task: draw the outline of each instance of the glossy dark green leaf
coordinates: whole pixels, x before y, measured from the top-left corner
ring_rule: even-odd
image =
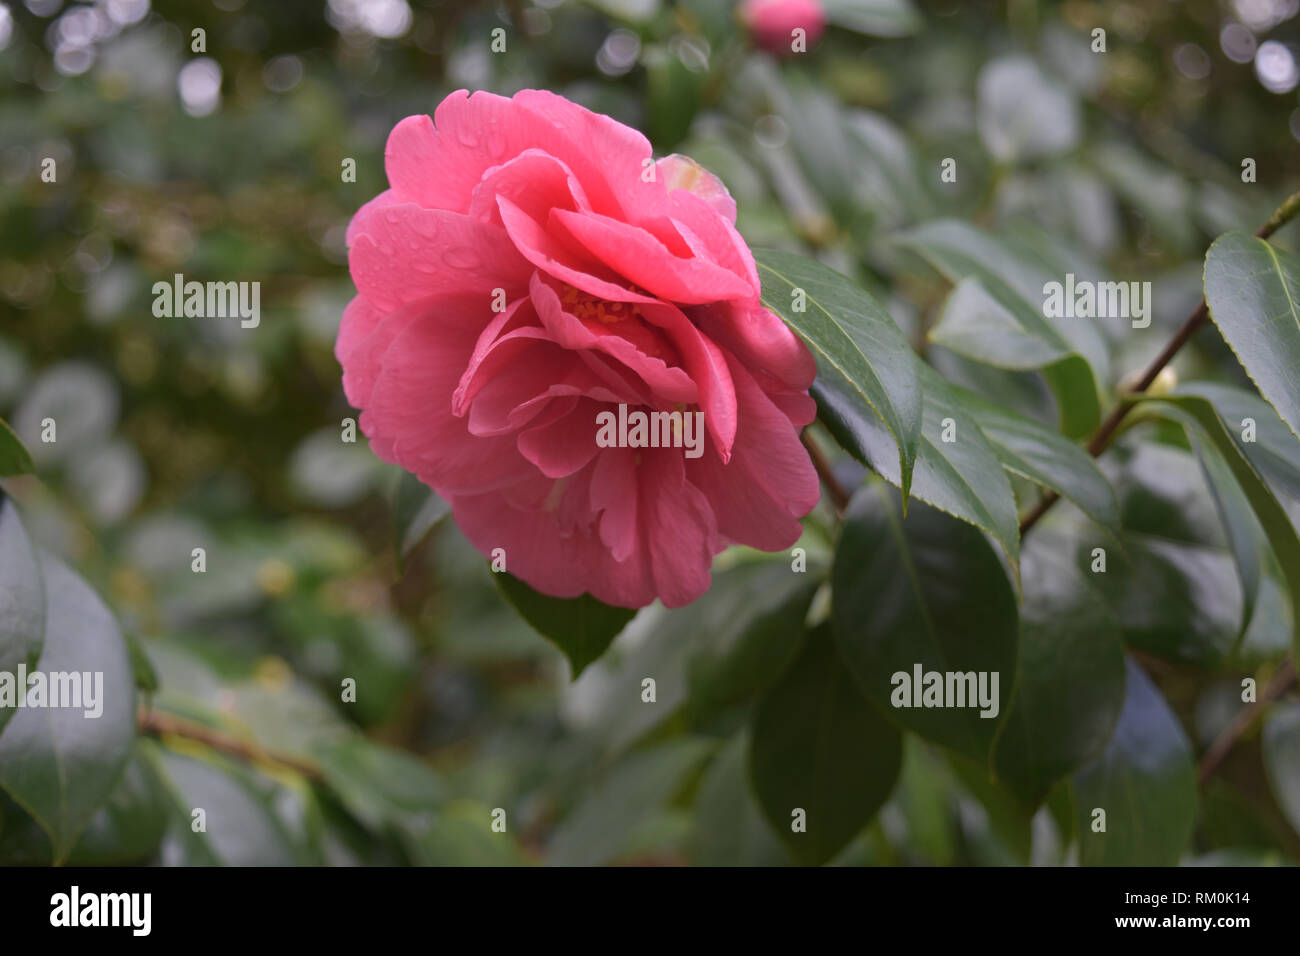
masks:
[[[1195,767],[1190,742],[1162,694],[1140,668],[1130,660],[1127,664],[1125,702],[1113,735],[1100,757],[1074,775],[1072,784],[1080,862],[1085,865],[1128,866],[1168,866],[1176,864],[1188,845],[1195,818],[1197,800]],[[1093,812],[1098,809],[1105,810],[1105,832],[1095,829],[1101,818]]]
[[[692,648],[686,663],[686,678],[692,716],[703,721],[727,706],[744,701],[772,684],[796,655],[803,638],[805,615],[822,578],[814,573],[793,571],[789,560],[745,563],[716,575],[710,592],[689,607],[675,613],[670,627],[687,629]]]
[[[864,693],[899,724],[984,764],[1013,689],[1017,656],[1018,613],[1016,595],[996,551],[977,529],[927,506],[914,507],[904,519],[895,493],[879,482],[870,482],[855,495],[847,513],[832,572],[832,617],[837,647]],[[923,687],[913,687],[918,667],[922,675],[932,672],[951,674],[984,675],[986,707],[968,699],[961,706],[915,706]],[[959,688],[965,698],[966,685],[953,678],[954,704]]]
[[[889,313],[872,297],[847,278],[815,260],[776,250],[758,249],[754,254],[763,286],[763,304],[784,319],[808,344],[817,360],[818,374],[812,390],[830,429],[851,453],[874,465],[881,455],[878,447],[871,452],[854,438],[882,421],[897,448],[893,454],[900,486],[908,495],[922,423],[922,395],[911,348]],[[806,299],[804,310],[795,310],[800,289]]]
[[[1207,252],[1204,271],[1204,290],[1211,317],[1260,392],[1294,433],[1300,434],[1300,357],[1300,260],[1262,239],[1233,231],[1218,238]]]
[[[1018,519],[1013,491],[994,449],[947,383],[932,368],[918,361],[917,366],[924,390],[924,418],[911,495],[988,533],[1000,544],[1014,568],[1018,565],[1019,539]],[[867,460],[880,476],[898,487],[899,476],[889,435],[875,422],[859,421],[854,441],[867,452]],[[826,423],[835,432],[836,417]],[[823,392],[831,402],[838,396]]]
[[[1292,702],[1278,706],[1265,720],[1262,738],[1262,753],[1264,765],[1274,797],[1296,833],[1300,835],[1300,704]]]
[[[1218,548],[1192,544],[1126,531],[1123,541],[1129,564],[1124,566],[1108,554],[1105,573],[1091,572],[1095,559],[1087,549],[1079,557],[1080,565],[1120,620],[1126,643],[1170,662],[1209,669],[1221,663],[1229,654],[1239,633],[1242,600],[1239,581],[1230,554]]]
[[[30,453],[12,429],[4,420],[0,418],[0,477],[32,473],[35,469]]]
[[[1120,509],[1114,490],[1091,456],[1081,447],[1041,424],[963,390],[954,389],[954,393],[965,409],[970,412],[1005,468],[1056,492],[1071,502],[1110,534],[1112,541],[1117,542],[1120,526]]]
[[[1234,556],[1242,593],[1242,610],[1240,632],[1243,637],[1248,631],[1260,595],[1263,573],[1263,552],[1267,549],[1266,538],[1249,500],[1220,450],[1209,441],[1194,432],[1188,436],[1199,460],[1222,520],[1229,547]]]
[[[27,707],[19,709],[0,736],[0,785],[35,818],[50,836],[57,862],[64,859],[84,827],[113,788],[128,757],[135,734],[135,688],[128,651],[113,616],[87,584],[59,561],[43,554],[38,558],[46,594],[45,641],[37,666],[50,687],[52,675],[79,675],[77,682],[94,695],[89,707]]]
[[[1260,473],[1278,489],[1300,500],[1300,441],[1269,404],[1254,393],[1232,386],[1208,382],[1189,382],[1178,386],[1175,394],[1197,395],[1206,399],[1214,406],[1233,440]]]
[[[752,786],[768,822],[797,861],[817,866],[832,859],[868,824],[891,792],[901,767],[901,737],[862,694],[837,652],[828,627],[812,631],[799,658],[759,703],[752,726],[748,766]],[[804,826],[801,832],[795,829],[797,819]]]
[[[64,862],[70,866],[144,865],[154,861],[166,830],[169,804],[153,767],[137,752],[131,758],[106,801],[93,815]],[[49,866],[53,861],[53,850],[48,833],[21,807],[0,790],[0,865]]]
[[[171,800],[172,828],[161,855],[164,865],[289,866],[297,862],[293,842],[272,809],[269,788],[259,788],[247,771],[222,759],[205,760],[152,745],[145,749]]]
[[[93,815],[68,858],[69,865],[117,865],[146,862],[151,859],[162,841],[166,825],[168,805],[162,783],[148,759],[137,750],[132,756],[104,805]]]
[[[1023,563],[1024,601],[1021,613],[1018,673],[1009,712],[995,743],[993,765],[998,778],[1031,807],[1041,803],[1057,780],[1099,755],[1110,737],[1124,701],[1124,659],[1120,623],[1072,560],[1068,544],[1051,538],[1044,530],[1026,550]]]
[[[959,343],[971,346],[970,356],[1007,369],[1039,368],[1056,397],[1062,432],[1075,439],[1090,433],[1101,419],[1099,386],[1109,375],[1105,347],[1095,328],[1080,320],[1061,320],[1069,324],[1056,325],[1043,315],[1044,287],[1048,281],[1063,281],[1034,263],[1027,262],[999,240],[959,220],[940,220],[917,227],[901,236],[898,243],[919,253],[954,284],[967,279],[977,281],[983,293],[974,292],[969,284],[953,292],[960,297],[946,309],[945,322]],[[972,347],[982,329],[988,331],[988,344],[981,348]],[[972,308],[975,314],[956,320],[955,308]],[[1019,327],[1019,335],[1011,335],[1010,323]]]
[[[557,598],[539,593],[522,581],[502,571],[493,575],[502,592],[510,603],[535,630],[553,643],[564,653],[570,664],[573,679],[577,678],[588,665],[602,655],[613,640],[636,614],[638,610],[608,606],[587,594],[571,599]]]
[[[1286,580],[1292,597],[1293,620],[1300,621],[1300,538],[1286,511],[1281,505],[1260,473],[1242,452],[1209,400],[1199,396],[1173,394],[1144,405],[1174,417],[1186,424],[1192,437],[1204,440],[1213,446],[1232,474],[1259,521]],[[1250,531],[1237,527],[1234,547]],[[1294,639],[1297,656],[1300,656],[1300,627]]]
[[[32,668],[40,656],[45,628],[46,602],[36,554],[23,527],[15,504],[0,492],[0,672],[14,674],[19,664]],[[16,711],[16,692],[13,704],[0,699],[0,732]]]
[[[1013,312],[988,292],[980,279],[974,276],[967,276],[957,281],[939,313],[938,320],[927,334],[930,341],[975,361],[1010,370],[1026,370],[1043,368],[1061,360],[1067,353],[1061,345],[1035,334],[1021,322]]]
[[[436,525],[450,513],[450,504],[412,474],[403,472],[398,481],[393,500],[394,537],[399,568],[404,560],[427,536]]]

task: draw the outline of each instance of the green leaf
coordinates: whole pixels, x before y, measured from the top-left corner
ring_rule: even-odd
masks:
[[[897,466],[905,499],[910,488],[922,421],[922,397],[911,348],[891,316],[876,300],[849,279],[814,260],[777,250],[755,249],[754,253],[763,286],[763,305],[782,317],[809,345],[817,361],[818,374],[811,390],[834,436],[864,462],[871,462],[870,454],[855,438],[881,421],[897,446]],[[806,299],[804,311],[795,311],[796,296],[801,289]]]
[[[888,37],[900,37],[916,33],[922,25],[922,19],[909,0],[823,0],[828,23],[871,36]]]
[[[646,132],[659,149],[666,150],[675,146],[688,134],[700,104],[700,97],[707,78],[705,74],[687,65],[675,50],[666,45],[651,45],[641,50],[640,63],[645,68],[649,127]]]
[[[848,139],[842,105],[823,85],[800,73],[783,73],[772,66],[752,73],[754,84],[759,85],[771,104],[773,111],[785,121],[789,129],[788,144],[809,184],[825,202],[827,209],[850,228],[857,218],[869,213],[864,207],[859,166]]]
[[[650,750],[634,752],[597,780],[583,800],[568,815],[554,833],[547,850],[547,864],[562,866],[591,866],[605,863],[617,857],[624,848],[633,829],[672,795],[687,772],[699,763],[711,747],[710,742],[701,739],[681,738]]]
[[[851,152],[866,159],[854,170],[856,183],[860,183],[871,209],[880,213],[890,213],[890,222],[918,221],[933,216],[935,202],[928,190],[922,172],[923,167],[906,135],[886,115],[864,110],[851,110],[844,113],[842,117]]]
[[[929,507],[917,507],[904,520],[895,494],[874,480],[858,492],[850,504],[832,569],[832,617],[837,647],[867,698],[878,704],[891,719],[931,740],[986,763],[995,733],[1010,699],[1016,670],[1018,619],[1016,596],[995,550],[978,530]],[[922,673],[973,672],[986,674],[992,716],[982,718],[980,706],[945,707],[901,706],[913,703],[915,671],[919,667]],[[998,687],[994,691],[992,674],[997,674]]]
[[[901,767],[901,737],[864,698],[837,653],[828,627],[822,626],[809,634],[803,652],[778,684],[762,698],[755,714],[749,750],[749,775],[763,813],[795,859],[804,864],[819,865],[832,859],[869,823],[891,792]],[[794,831],[795,811],[802,810],[806,830]]]
[[[1241,593],[1230,557],[1223,550],[1126,531],[1122,541],[1130,563],[1128,570],[1109,566],[1106,573],[1092,574],[1091,579],[1120,619],[1126,643],[1170,662],[1204,668],[1216,667],[1228,656],[1239,632]],[[1086,552],[1079,558],[1082,566],[1090,569],[1092,560]]]
[[[1093,144],[1087,151],[1087,158],[1123,198],[1150,226],[1152,232],[1179,252],[1189,251],[1198,241],[1199,231],[1192,215],[1193,193],[1182,175],[1166,163],[1149,157],[1143,150],[1124,142],[1113,141]]]
[[[411,815],[427,814],[442,806],[446,799],[443,785],[437,774],[422,761],[412,756],[357,735],[316,747],[312,756],[321,769],[326,783],[348,811],[366,826],[377,830],[385,826],[396,824]]]
[[[691,845],[692,863],[701,866],[779,866],[788,863],[788,854],[765,820],[749,787],[746,766],[749,734],[745,731],[735,735],[710,764],[701,784],[695,806]]]
[[[53,853],[48,835],[25,810],[0,789],[0,866],[48,866],[52,863]]]
[[[37,667],[50,685],[52,676],[59,673],[102,674],[102,685],[92,676],[91,683],[98,695],[91,710],[102,709],[98,717],[86,716],[86,707],[27,707],[18,710],[0,737],[0,785],[34,817],[50,836],[56,862],[62,861],[91,817],[111,792],[128,757],[135,734],[135,689],[129,654],[113,616],[87,584],[55,558],[42,554],[39,561],[46,594],[45,641]]]
[[[29,452],[10,426],[0,418],[0,477],[34,473],[35,467]]]
[[[976,422],[939,374],[917,359],[918,372],[924,391],[923,425],[912,489],[912,495],[989,533],[999,542],[1018,576],[1019,530],[1014,494],[999,459]],[[880,476],[898,486],[899,482],[887,438],[877,427],[860,435],[863,445],[870,450],[869,460]],[[954,440],[944,441],[949,434]]]
[[[1292,602],[1292,621],[1300,621],[1300,539],[1288,515],[1260,474],[1242,452],[1210,402],[1200,396],[1172,394],[1143,404],[1178,420],[1188,428],[1190,437],[1203,438],[1211,444],[1222,457],[1250,504],[1271,546],[1288,585]],[[1297,656],[1300,657],[1300,628],[1296,628],[1294,640]]]
[[[149,694],[155,692],[159,686],[156,672],[138,637],[130,632],[125,632],[124,636],[127,646],[132,666],[133,677],[137,687]]]
[[[609,606],[586,594],[570,599],[552,597],[539,593],[522,581],[502,571],[493,575],[507,600],[536,631],[554,643],[567,657],[575,680],[590,663],[601,656],[613,640],[636,614],[638,610]]]
[[[1032,827],[1033,813],[1012,790],[993,778],[984,763],[977,763],[959,753],[948,753],[948,764],[961,784],[984,811],[977,821],[964,827],[964,836],[975,864],[983,866],[1027,865],[1030,861],[1033,840]]]
[[[796,655],[802,641],[804,620],[821,578],[818,574],[793,572],[787,560],[744,563],[717,575],[709,592],[693,605],[669,616],[669,627],[684,629],[691,637],[691,651],[686,663],[686,679],[692,716],[697,723],[705,721],[728,706],[745,701],[774,683]]]
[[[403,843],[411,854],[415,866],[483,866],[490,867],[523,866],[529,863],[508,830],[500,832],[492,830],[493,808],[470,801],[458,800],[450,803],[428,820],[408,820],[403,825]]]
[[[1300,339],[1300,262],[1291,254],[1277,249],[1265,240],[1233,231],[1217,238],[1206,255],[1204,274],[1205,297],[1212,319],[1263,397],[1272,405],[1294,434],[1300,435]]]
[[[164,784],[172,809],[172,828],[163,850],[163,865],[208,866],[289,866],[297,862],[292,841],[272,809],[270,795],[242,769],[222,759],[204,760],[152,745],[145,750]],[[196,830],[195,810],[203,810],[203,830]]]
[[[929,341],[973,360],[1007,370],[1026,370],[1043,368],[1058,361],[1066,354],[1060,346],[1049,342],[1029,331],[1012,312],[991,295],[979,279],[973,276],[968,276],[957,281],[940,311],[938,320],[928,333]]]
[[[105,803],[92,817],[69,856],[68,863],[75,866],[121,865],[148,861],[156,852],[163,838],[168,808],[164,791],[151,763],[143,755],[138,746]]]
[[[1130,660],[1127,664],[1125,702],[1113,735],[1101,757],[1075,775],[1072,782],[1080,862],[1085,865],[1126,866],[1175,866],[1188,844],[1194,824],[1197,800],[1195,768],[1190,744],[1166,701],[1141,668]],[[1105,810],[1105,832],[1094,832],[1094,809]]]
[[[1084,449],[1044,426],[1007,409],[991,404],[973,393],[954,388],[954,394],[971,414],[1006,469],[1052,490],[1073,503],[1085,514],[1110,534],[1113,542],[1118,545],[1120,525],[1120,508],[1114,490],[1093,459]]]
[[[1094,326],[1074,319],[1059,327],[1043,316],[1044,287],[1048,281],[1062,281],[1037,264],[1028,262],[1007,244],[961,221],[939,220],[915,228],[899,237],[898,243],[917,252],[956,285],[966,278],[978,282],[984,294],[972,292],[970,284],[953,292],[961,297],[945,309],[944,318],[952,334],[942,332],[955,344],[968,343],[971,358],[1009,369],[1039,368],[1056,398],[1062,431],[1072,439],[1090,434],[1101,420],[1099,385],[1107,379],[1109,365],[1104,343]],[[975,315],[965,318],[953,329],[957,307],[975,309]],[[975,348],[981,330],[988,330],[987,344]]]
[[[399,478],[393,498],[394,539],[396,543],[399,570],[406,557],[426,538],[429,533],[451,510],[448,503],[412,474],[403,472]]]
[[[1196,395],[1205,398],[1214,406],[1233,440],[1260,473],[1278,489],[1296,499],[1300,499],[1300,442],[1269,404],[1252,392],[1231,386],[1208,382],[1188,382],[1178,386],[1176,394]]]
[[[46,602],[36,555],[20,520],[16,505],[0,493],[0,672],[14,674],[20,663],[31,669],[40,657],[45,629]],[[0,732],[16,711],[16,707],[0,702]]]
[[[1255,516],[1248,497],[1240,486],[1227,461],[1217,448],[1198,434],[1199,429],[1190,430],[1188,437],[1201,465],[1209,488],[1219,511],[1230,548],[1234,556],[1242,591],[1242,609],[1240,631],[1242,638],[1247,633],[1259,598],[1263,578],[1262,553],[1266,548],[1264,532]]]
[[[952,806],[955,784],[947,762],[939,753],[914,735],[905,735],[903,741],[903,763],[898,787],[892,803],[899,807],[907,827],[907,841],[903,848],[909,857],[917,857],[916,862],[928,865],[947,866],[957,862],[959,840]]]
[[[1061,153],[1074,147],[1080,139],[1082,128],[1077,100],[1071,91],[1052,76],[1044,73],[1032,58],[1021,54],[993,59],[982,69],[978,78],[977,126],[985,146],[996,161],[1004,164]]]
[[[1039,806],[1057,780],[1099,755],[1110,738],[1124,701],[1124,656],[1119,621],[1069,558],[1068,549],[1041,531],[1024,554],[1024,604],[1021,612],[1018,673],[1009,711],[994,746],[994,767],[998,778],[1029,806]]]
[[[1274,797],[1296,833],[1300,835],[1300,703],[1293,702],[1277,706],[1265,721],[1262,738],[1262,756],[1264,766]]]

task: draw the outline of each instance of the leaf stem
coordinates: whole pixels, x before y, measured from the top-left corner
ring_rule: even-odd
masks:
[[[313,780],[320,780],[323,776],[321,769],[313,763],[289,756],[270,753],[252,743],[206,725],[171,714],[141,706],[137,714],[137,727],[140,732],[160,736],[176,736],[200,742],[212,748],[250,763],[272,765],[291,770]]]
[[[1208,305],[1203,296],[1199,304],[1158,355],[1147,367],[1135,385],[1129,390],[1129,394],[1140,394],[1145,392],[1174,357],[1209,318]],[[1134,406],[1134,402],[1120,401],[1098,428],[1088,443],[1087,450],[1094,459],[1105,451],[1121,423]],[[1255,234],[1257,238],[1267,240],[1279,229],[1300,213],[1300,190],[1286,199]],[[1043,495],[1034,507],[1020,522],[1021,537],[1059,500],[1059,495],[1050,491]]]
[[[1198,768],[1198,785],[1203,786],[1226,757],[1243,733],[1263,714],[1266,705],[1281,695],[1296,681],[1297,675],[1294,665],[1288,659],[1262,692],[1254,705],[1243,707],[1206,752]]]

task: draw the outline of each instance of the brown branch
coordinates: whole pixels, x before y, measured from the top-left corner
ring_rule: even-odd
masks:
[[[1162,350],[1148,366],[1128,394],[1134,395],[1146,392],[1173,358],[1209,318],[1208,303],[1202,298],[1200,303]],[[1088,443],[1087,450],[1092,457],[1097,457],[1106,450],[1122,422],[1134,406],[1134,402],[1120,401],[1099,427]],[[1300,212],[1300,191],[1289,196],[1274,212],[1267,222],[1254,234],[1265,241]],[[1048,491],[1021,521],[1020,531],[1021,537],[1060,499],[1058,494]]]
[[[808,451],[815,469],[827,491],[829,497],[837,515],[842,516],[849,502],[851,496],[835,475],[831,464],[821,449],[817,445],[807,430],[801,432],[801,439]]]
[[[323,775],[321,769],[316,765],[298,758],[270,753],[252,743],[206,725],[170,714],[141,706],[137,715],[137,728],[141,733],[176,736],[196,741],[250,763],[268,765],[292,770],[311,779],[320,779]]]
[[[1201,787],[1219,766],[1243,734],[1263,713],[1267,705],[1281,695],[1296,682],[1297,674],[1292,661],[1286,661],[1278,672],[1264,689],[1254,704],[1243,707],[1206,752],[1198,768],[1198,783]]]

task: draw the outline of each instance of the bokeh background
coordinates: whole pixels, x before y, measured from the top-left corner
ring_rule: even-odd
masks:
[[[741,718],[725,715],[703,729],[682,724],[683,673],[710,608],[643,612],[604,658],[571,684],[565,659],[504,604],[480,555],[440,515],[364,445],[339,441],[348,408],[331,346],[351,293],[343,234],[353,211],[385,187],[381,155],[388,129],[457,89],[551,89],[646,132],[659,154],[685,152],[721,176],[740,204],[739,227],[751,243],[811,251],[876,291],[917,343],[948,285],[888,244],[897,229],[941,215],[975,220],[1093,272],[1156,282],[1155,329],[1173,330],[1198,300],[1203,249],[1222,230],[1256,227],[1300,176],[1300,3],[1290,0],[919,2],[864,0],[831,4],[834,23],[808,53],[781,60],[754,49],[731,4],[722,0],[542,0],[499,4],[394,0],[8,0],[0,5],[0,409],[37,458],[39,478],[8,482],[33,536],[84,574],[109,603],[157,677],[153,704],[282,756],[311,755],[328,786],[285,765],[244,761],[194,740],[155,734],[143,741],[116,795],[72,857],[89,862],[788,863],[743,786]],[[911,737],[901,780],[883,814],[840,856],[840,863],[1056,863],[1068,860],[1068,836],[1051,807],[1023,820]],[[1208,862],[1300,860],[1300,818],[1271,793],[1251,738],[1204,796],[1189,860]],[[261,324],[153,316],[151,286],[179,272],[188,279],[261,282]],[[1126,506],[1152,516],[1213,514],[1194,463],[1173,449],[1133,457]],[[1166,692],[1203,747],[1230,718],[1234,681],[1174,670],[1163,675]],[[934,348],[929,356],[948,376],[1053,422],[1050,400],[1031,377],[993,372]],[[1179,361],[1182,372],[1242,382],[1225,347],[1205,337]],[[1114,350],[1114,381],[1143,364],[1167,337],[1156,333]],[[220,808],[204,842],[186,836],[185,804]],[[814,560],[828,553],[823,520],[815,512],[805,542]],[[40,859],[39,845],[0,839],[7,860]],[[1151,491],[1142,475],[1187,474],[1186,487]],[[640,702],[643,675],[658,674],[659,703]],[[58,443],[39,441],[41,417],[58,419]],[[350,676],[360,688],[355,704],[339,701],[339,683]],[[207,549],[207,573],[191,573],[191,548]],[[957,183],[940,182],[942,159],[957,159]],[[490,831],[492,809],[507,810],[507,834]],[[1107,52],[1089,49],[1095,27],[1106,29]],[[1244,158],[1256,160],[1258,182],[1242,183]],[[41,181],[44,159],[55,160],[56,181]]]

